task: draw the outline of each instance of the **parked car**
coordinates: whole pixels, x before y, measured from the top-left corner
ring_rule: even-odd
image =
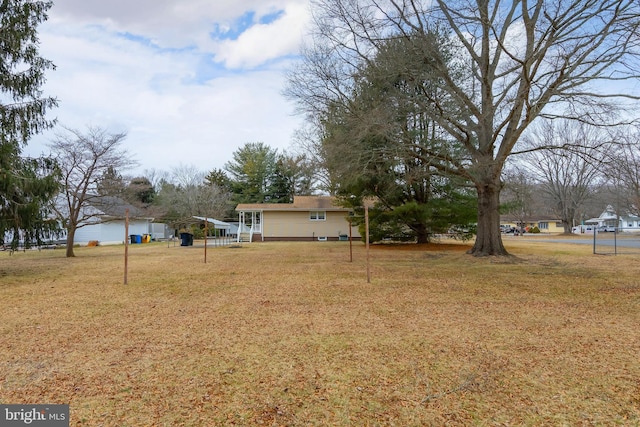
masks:
[[[596,226],[586,225],[579,225],[581,226],[576,226],[572,228],[572,233],[577,234],[593,234],[595,227]]]
[[[597,231],[600,232],[616,232],[616,228],[617,227],[608,225],[606,226],[601,226],[597,228]]]
[[[505,234],[510,234],[519,235],[524,234],[527,230],[523,228],[511,227],[509,228],[503,228],[502,231]]]

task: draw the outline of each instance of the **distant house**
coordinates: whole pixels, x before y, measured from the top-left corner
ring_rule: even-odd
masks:
[[[239,215],[238,240],[249,241],[315,241],[348,240],[350,225],[349,219],[350,210],[335,204],[336,198],[328,196],[295,196],[293,203],[286,203],[240,204],[235,208]],[[351,227],[351,235],[353,239],[360,239],[357,227]]]
[[[167,230],[164,224],[153,223],[154,218],[146,216],[141,210],[116,197],[102,197],[95,200],[86,208],[87,212],[91,217],[85,225],[77,229],[74,236],[74,244],[87,245],[90,241],[95,241],[102,245],[115,244],[121,244],[132,235],[149,235],[151,239],[161,239],[166,237]],[[125,217],[127,208],[129,212],[129,224],[128,235],[125,237]]]
[[[512,215],[501,215],[500,222],[502,228],[531,229],[537,227],[541,233],[564,233],[564,228],[561,220],[552,216],[534,216],[523,218],[516,217]]]
[[[635,232],[640,231],[640,217],[629,212],[619,213],[609,204],[599,217],[590,219],[585,221],[585,224],[594,226],[597,229],[602,229],[609,230],[617,228],[618,230],[623,232],[628,231]]]
[[[538,218],[537,223],[538,229],[543,233],[562,233],[565,231],[562,221],[554,217],[541,217],[543,218]]]

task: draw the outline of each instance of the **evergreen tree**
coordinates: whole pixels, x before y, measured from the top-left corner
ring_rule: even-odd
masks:
[[[267,201],[269,188],[275,168],[277,156],[277,151],[268,146],[263,143],[247,143],[233,153],[233,160],[226,163],[225,169],[230,175],[233,195],[236,202],[241,203],[261,203]]]
[[[51,159],[25,159],[18,157],[10,159],[0,155],[0,245],[9,245],[13,250],[22,242],[27,248],[33,245],[38,245],[59,235],[60,226],[54,218],[51,202],[59,190],[59,171],[55,162]]]
[[[206,185],[216,185],[225,191],[231,191],[231,182],[224,170],[220,169],[213,169],[209,174],[205,176],[204,180]]]
[[[97,185],[97,193],[102,196],[122,196],[125,190],[126,185],[124,179],[120,173],[113,166],[109,166],[106,171],[102,174],[98,180]]]
[[[155,189],[148,178],[144,177],[136,177],[131,179],[125,191],[125,199],[136,206],[147,206],[153,203],[156,194]]]
[[[270,181],[267,199],[268,203],[292,203],[295,192],[293,171],[285,166],[285,159],[281,156],[277,161]]]
[[[362,70],[354,81],[353,91],[347,107],[335,102],[325,116],[322,150],[327,168],[332,178],[336,193],[345,205],[356,209],[361,206],[360,199],[371,198],[377,201],[371,210],[371,234],[374,241],[388,236],[399,240],[415,240],[419,243],[427,243],[433,234],[445,233],[452,229],[463,230],[462,237],[468,237],[477,216],[476,199],[468,190],[469,180],[446,173],[455,164],[467,161],[461,153],[460,145],[446,135],[441,126],[421,110],[418,100],[425,92],[436,98],[444,82],[428,71],[410,76],[405,73],[393,72],[403,62],[403,69],[418,69],[424,59],[417,52],[435,52],[428,60],[448,64],[452,62],[451,49],[444,35],[434,33],[426,38],[392,39],[385,42],[370,65]],[[449,115],[456,115],[458,111],[443,100],[441,108],[450,108]]]
[[[21,159],[22,149],[33,135],[53,126],[54,122],[46,118],[47,111],[58,104],[54,98],[42,97],[41,87],[45,80],[45,71],[55,68],[53,63],[39,56],[37,26],[47,19],[46,11],[52,6],[52,2],[19,0],[5,0],[0,2],[0,91],[4,94],[0,101],[0,243],[4,244],[7,239],[14,248],[23,238],[25,245],[40,244],[42,239],[55,228],[55,223],[47,221],[49,202],[56,192],[56,165],[49,159]]]

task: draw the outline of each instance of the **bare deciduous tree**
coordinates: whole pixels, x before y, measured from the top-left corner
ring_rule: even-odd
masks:
[[[149,169],[145,169],[143,172],[143,176],[147,178],[151,183],[156,193],[160,191],[161,187],[161,182],[169,180],[169,173],[165,171],[154,168]]]
[[[157,196],[158,202],[165,213],[165,219],[175,222],[189,220],[193,216],[199,216],[221,218],[225,216],[230,198],[229,191],[216,184],[207,185],[205,181],[205,174],[192,165],[180,165],[172,169],[167,180],[163,180]]]
[[[304,155],[308,161],[312,174],[311,178],[315,188],[328,192],[333,193],[335,188],[335,184],[332,180],[326,164],[326,158],[322,152],[322,145],[316,142],[320,139],[317,134],[319,130],[317,127],[310,124],[306,124],[301,128],[297,130],[293,137],[294,139],[293,145],[295,149],[294,155],[299,156]]]
[[[532,217],[534,213],[540,215],[538,200],[536,196],[536,184],[532,175],[520,164],[512,167],[506,170],[503,175],[504,187],[501,196],[501,200],[502,210],[511,217],[519,224],[526,224],[528,219]]]
[[[577,213],[587,200],[595,194],[599,186],[603,185],[606,162],[610,159],[609,155],[616,146],[608,134],[599,129],[580,122],[564,121],[559,122],[544,121],[523,139],[530,147],[563,146],[565,149],[545,150],[538,149],[525,154],[526,167],[539,183],[542,191],[550,202],[553,212],[562,222],[565,234],[571,234]]]
[[[640,135],[640,128],[634,127],[620,132],[618,136],[619,145],[616,150],[611,153],[612,159],[606,172],[609,184],[614,190],[615,203],[609,200],[609,204],[615,205],[616,210],[621,213],[629,213],[640,216],[640,153],[639,149]]]
[[[414,54],[423,56],[426,69],[400,69],[395,71],[411,77],[426,72],[442,82],[437,92],[422,92],[420,107],[464,149],[463,161],[456,162],[438,152],[430,152],[431,164],[445,173],[459,175],[473,183],[478,195],[478,235],[471,253],[475,255],[506,255],[499,229],[499,198],[502,185],[501,176],[504,166],[526,129],[538,118],[567,118],[597,125],[613,125],[623,122],[615,115],[640,98],[625,88],[625,83],[640,78],[640,3],[636,0],[515,0],[508,2],[493,0],[314,0],[315,28],[314,41],[306,51],[302,65],[291,73],[288,93],[316,123],[321,124],[329,108],[337,103],[348,107],[356,77],[369,66],[384,43],[391,38],[402,38],[415,43]],[[420,47],[430,45],[420,41],[436,31],[449,31],[451,41],[456,47],[455,68],[439,60],[438,52]],[[413,67],[418,61],[408,61]]]
[[[126,150],[121,149],[121,143],[127,137],[125,133],[110,133],[105,129],[97,127],[88,127],[85,133],[79,130],[67,129],[63,132],[58,134],[55,140],[49,145],[58,163],[62,173],[62,191],[56,210],[58,218],[67,232],[66,257],[74,257],[73,243],[77,229],[96,221],[100,213],[94,206],[104,204],[104,197],[99,193],[98,188],[100,179],[110,168],[121,171],[137,164]]]

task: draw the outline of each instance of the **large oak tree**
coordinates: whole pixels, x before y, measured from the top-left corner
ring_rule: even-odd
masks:
[[[625,84],[640,77],[639,55],[640,51],[640,3],[636,0],[378,0],[313,0],[315,30],[312,41],[304,53],[305,61],[291,73],[288,93],[298,101],[301,109],[319,124],[336,103],[347,106],[352,98],[356,77],[369,66],[390,38],[399,38],[416,47],[408,51],[424,61],[399,61],[397,72],[409,76],[427,73],[443,83],[438,91],[421,93],[420,107],[464,150],[463,161],[453,164],[446,150],[429,152],[432,165],[449,174],[456,174],[473,183],[478,197],[477,239],[470,253],[477,255],[506,255],[499,229],[499,198],[502,185],[501,176],[505,163],[529,126],[540,117],[579,120],[596,125],[614,125],[629,119],[624,117],[625,109],[639,98]],[[424,41],[440,30],[447,33],[456,56],[453,62],[444,61],[441,52]],[[403,66],[422,63],[418,69]]]

